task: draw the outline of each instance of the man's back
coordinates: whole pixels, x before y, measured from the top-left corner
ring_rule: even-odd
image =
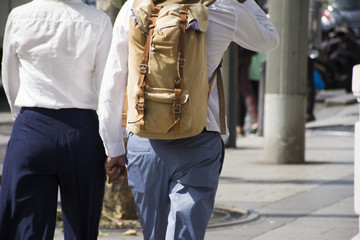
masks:
[[[35,106],[57,108],[70,107],[97,109],[97,94],[103,67],[108,52],[103,50],[103,54],[98,50],[105,38],[109,38],[110,34],[103,34],[104,30],[111,31],[110,19],[106,14],[86,5],[79,0],[63,1],[52,1],[36,0],[16,8],[9,14],[4,44],[4,59],[3,77],[5,90],[13,80],[14,76],[8,73],[18,70],[21,83],[15,105],[24,106]],[[14,53],[18,57],[19,65],[6,59]],[[16,94],[10,91],[10,97],[14,98]],[[98,82],[94,83],[94,76]]]

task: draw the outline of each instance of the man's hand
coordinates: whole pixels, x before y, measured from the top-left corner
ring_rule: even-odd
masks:
[[[122,180],[126,178],[127,178],[127,171],[125,165],[125,155],[120,155],[122,156],[113,157],[109,157],[106,159],[105,166],[105,171],[109,178],[108,181],[108,183],[113,183],[113,182],[121,184]]]

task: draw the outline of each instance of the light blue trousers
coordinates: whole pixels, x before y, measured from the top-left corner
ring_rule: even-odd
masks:
[[[213,209],[217,186],[224,156],[224,147],[219,132],[209,132],[205,131],[196,136],[177,140],[153,140],[137,136],[131,133],[128,140],[127,159],[128,181],[136,202],[145,240],[181,240],[199,240],[204,239],[205,231]]]

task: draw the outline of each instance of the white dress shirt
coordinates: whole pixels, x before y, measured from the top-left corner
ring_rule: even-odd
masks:
[[[98,105],[98,95],[108,52],[111,44],[112,32],[112,27],[110,19],[106,14],[77,0],[36,0],[13,9],[8,18],[5,31],[2,66],[2,76],[3,84],[14,119],[18,113],[21,107],[40,107],[53,109],[70,108],[92,109],[96,110]]]
[[[209,24],[207,32],[207,67],[208,75],[211,76],[213,72],[217,67],[221,60],[229,44],[233,41],[242,46],[251,50],[259,52],[267,52],[275,49],[278,45],[278,36],[277,32],[265,14],[253,0],[248,0],[243,4],[238,3],[237,0],[218,0],[209,7]],[[129,21],[133,0],[128,0],[122,8],[116,20],[114,27],[112,44],[105,69],[102,86],[100,92],[99,106],[100,134],[104,142],[107,154],[112,157],[123,155],[125,151],[123,140],[125,136],[126,132],[121,126],[121,118],[124,93],[127,80],[128,64],[127,66],[128,50],[128,41]],[[206,129],[210,131],[220,131],[219,116],[218,97],[216,83],[214,83],[209,99],[207,124]],[[222,138],[226,139],[228,135],[228,130],[227,135]]]

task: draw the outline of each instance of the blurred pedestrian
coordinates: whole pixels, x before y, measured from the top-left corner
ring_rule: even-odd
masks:
[[[36,0],[13,9],[8,17],[4,38],[2,74],[3,84],[15,122],[8,145],[4,162],[0,195],[0,239],[53,239],[56,221],[58,198],[58,188],[60,188],[62,214],[65,239],[97,239],[104,191],[105,177],[104,165],[106,156],[98,131],[98,118],[96,112],[98,104],[98,94],[103,71],[111,41],[112,29],[110,18],[104,13],[77,0]]]
[[[259,90],[260,92],[259,86],[260,88],[261,73],[263,66],[264,68],[263,63],[266,62],[266,53],[258,53],[254,55],[253,54],[251,61],[251,63],[249,69],[249,79],[254,93],[255,99],[257,105],[255,106],[259,106]],[[258,126],[256,124],[256,130]],[[259,113],[259,108],[258,110],[258,115]],[[254,125],[253,128],[255,127]]]
[[[250,81],[249,76],[250,65],[252,60],[252,56],[257,53],[241,47],[239,47],[238,66],[238,77],[239,99],[239,105],[238,124],[236,128],[236,133],[245,136],[245,119],[248,112],[251,122],[250,133],[256,133],[258,125],[257,99],[257,93],[255,93],[254,89]]]
[[[308,24],[308,47],[309,51],[308,64],[307,87],[307,94],[306,117],[306,122],[315,121],[314,110],[315,104],[316,90],[314,80],[314,60],[311,56],[311,51],[319,51],[321,46],[321,10],[322,4],[321,0],[309,0]]]

